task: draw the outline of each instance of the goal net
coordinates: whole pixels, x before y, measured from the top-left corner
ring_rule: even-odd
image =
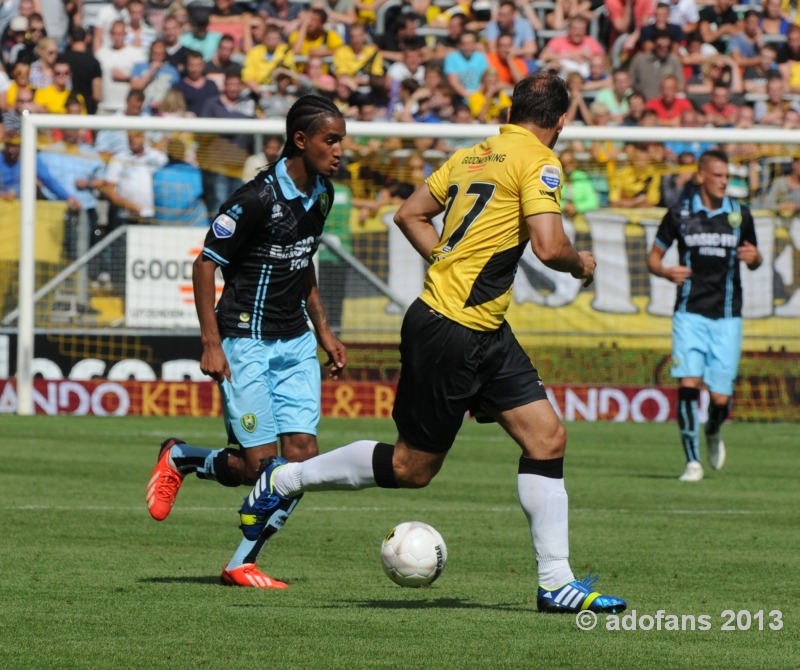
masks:
[[[191,286],[191,264],[202,246],[209,215],[228,194],[267,162],[283,131],[282,121],[26,115],[21,143],[22,189],[19,200],[4,204],[0,217],[4,243],[0,256],[0,412],[208,415],[220,412],[217,390],[199,371],[201,348]],[[527,249],[519,263],[508,321],[539,369],[559,412],[566,420],[667,420],[673,415],[674,383],[669,376],[671,317],[676,287],[647,273],[646,256],[665,208],[691,177],[704,145],[722,145],[732,158],[731,193],[751,205],[764,264],[757,272],[743,272],[745,298],[744,348],[734,410],[738,420],[800,420],[800,216],[781,187],[800,153],[797,132],[774,130],[735,131],[710,129],[600,128],[569,127],[556,148],[565,166],[565,228],[579,249],[592,249],[598,262],[594,285],[585,290],[571,277],[549,270]],[[399,368],[398,343],[402,314],[421,289],[426,265],[391,222],[398,205],[455,150],[498,130],[496,126],[349,122],[346,159],[335,181],[335,200],[316,262],[320,287],[332,327],[349,347],[347,379],[323,385],[324,413],[333,416],[389,416]],[[90,169],[78,160],[97,163],[86,185],[95,206],[70,209],[42,179],[42,164],[50,179],[72,179]],[[141,134],[156,166],[118,165],[112,155],[94,154],[87,141],[126,147]],[[138,212],[119,203],[144,198]]]

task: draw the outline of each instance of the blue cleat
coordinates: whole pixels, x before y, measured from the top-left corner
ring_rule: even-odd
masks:
[[[241,523],[240,527],[246,539],[256,541],[265,534],[270,536],[282,528],[294,508],[303,495],[292,498],[283,497],[273,490],[273,478],[275,471],[289,462],[281,457],[273,456],[264,463],[257,481],[249,495],[244,498],[243,505],[239,511]]]
[[[582,580],[570,582],[556,589],[549,590],[540,586],[538,590],[537,603],[538,611],[548,613],[576,613],[586,609],[596,613],[620,613],[626,609],[626,601],[615,597],[601,594],[592,590],[592,586],[598,581],[599,576],[592,578],[588,576]]]

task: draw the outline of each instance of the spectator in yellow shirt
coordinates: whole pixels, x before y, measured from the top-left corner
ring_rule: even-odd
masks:
[[[298,31],[292,34],[289,40],[295,55],[307,58],[311,56],[328,57],[332,55],[336,49],[345,43],[336,31],[326,29],[327,12],[314,6],[303,15]]]
[[[37,90],[34,96],[34,103],[52,114],[66,114],[66,103],[72,93],[71,86],[71,66],[60,57],[56,61],[53,70],[53,83],[43,88]],[[85,102],[82,96],[73,93],[73,97],[80,101],[83,110],[82,114],[86,114]]]
[[[376,46],[367,42],[367,33],[363,24],[352,24],[350,31],[350,44],[340,46],[335,50],[333,58],[333,68],[336,75],[354,77],[359,85],[368,85],[372,77],[383,77],[385,73],[382,56]]]
[[[507,110],[511,105],[511,98],[506,91],[507,85],[502,82],[496,69],[487,69],[482,76],[480,88],[469,96],[467,101],[473,118],[482,123],[498,123],[503,110]]]
[[[620,208],[638,208],[658,206],[661,198],[661,182],[662,170],[654,163],[650,154],[650,147],[645,143],[629,144],[626,148],[629,160],[629,164],[618,170],[610,181],[609,196],[610,206]]]
[[[242,72],[242,78],[248,88],[256,94],[260,93],[261,87],[273,84],[273,74],[276,69],[283,68],[293,71],[295,64],[295,55],[289,45],[283,42],[281,31],[277,25],[270,25],[265,27],[263,43],[257,45],[247,52]],[[265,21],[260,16],[257,21]]]

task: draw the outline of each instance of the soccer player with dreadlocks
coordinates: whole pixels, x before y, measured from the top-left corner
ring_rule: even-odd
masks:
[[[300,462],[318,454],[316,432],[320,417],[321,393],[317,342],[330,358],[331,376],[336,378],[346,364],[346,348],[330,331],[320,297],[312,260],[333,200],[333,187],[328,179],[338,170],[346,130],[342,114],[329,100],[310,94],[295,101],[286,118],[286,143],[280,159],[269,165],[223,203],[206,236],[204,247],[193,265],[193,285],[203,347],[201,370],[219,383],[229,444],[238,447],[213,450],[190,445],[176,438],[165,439],[147,489],[147,507],[156,521],[167,517],[184,478],[189,472],[229,487],[256,483],[261,461],[277,454],[278,439],[284,459]],[[262,573],[254,562],[269,536],[265,533],[245,552],[238,552],[222,571],[221,581],[225,585],[283,589],[287,585]],[[215,271],[221,267],[225,288],[215,309]],[[315,327],[317,340],[308,328],[306,314]]]

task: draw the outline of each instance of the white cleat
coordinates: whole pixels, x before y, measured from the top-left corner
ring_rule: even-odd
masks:
[[[715,470],[719,470],[724,466],[726,458],[726,451],[724,442],[721,438],[719,433],[712,435],[706,435],[706,438],[708,450],[708,458],[710,466]]]
[[[704,476],[702,465],[697,461],[689,461],[686,465],[684,473],[679,477],[679,481],[690,482],[698,482],[702,480]]]

